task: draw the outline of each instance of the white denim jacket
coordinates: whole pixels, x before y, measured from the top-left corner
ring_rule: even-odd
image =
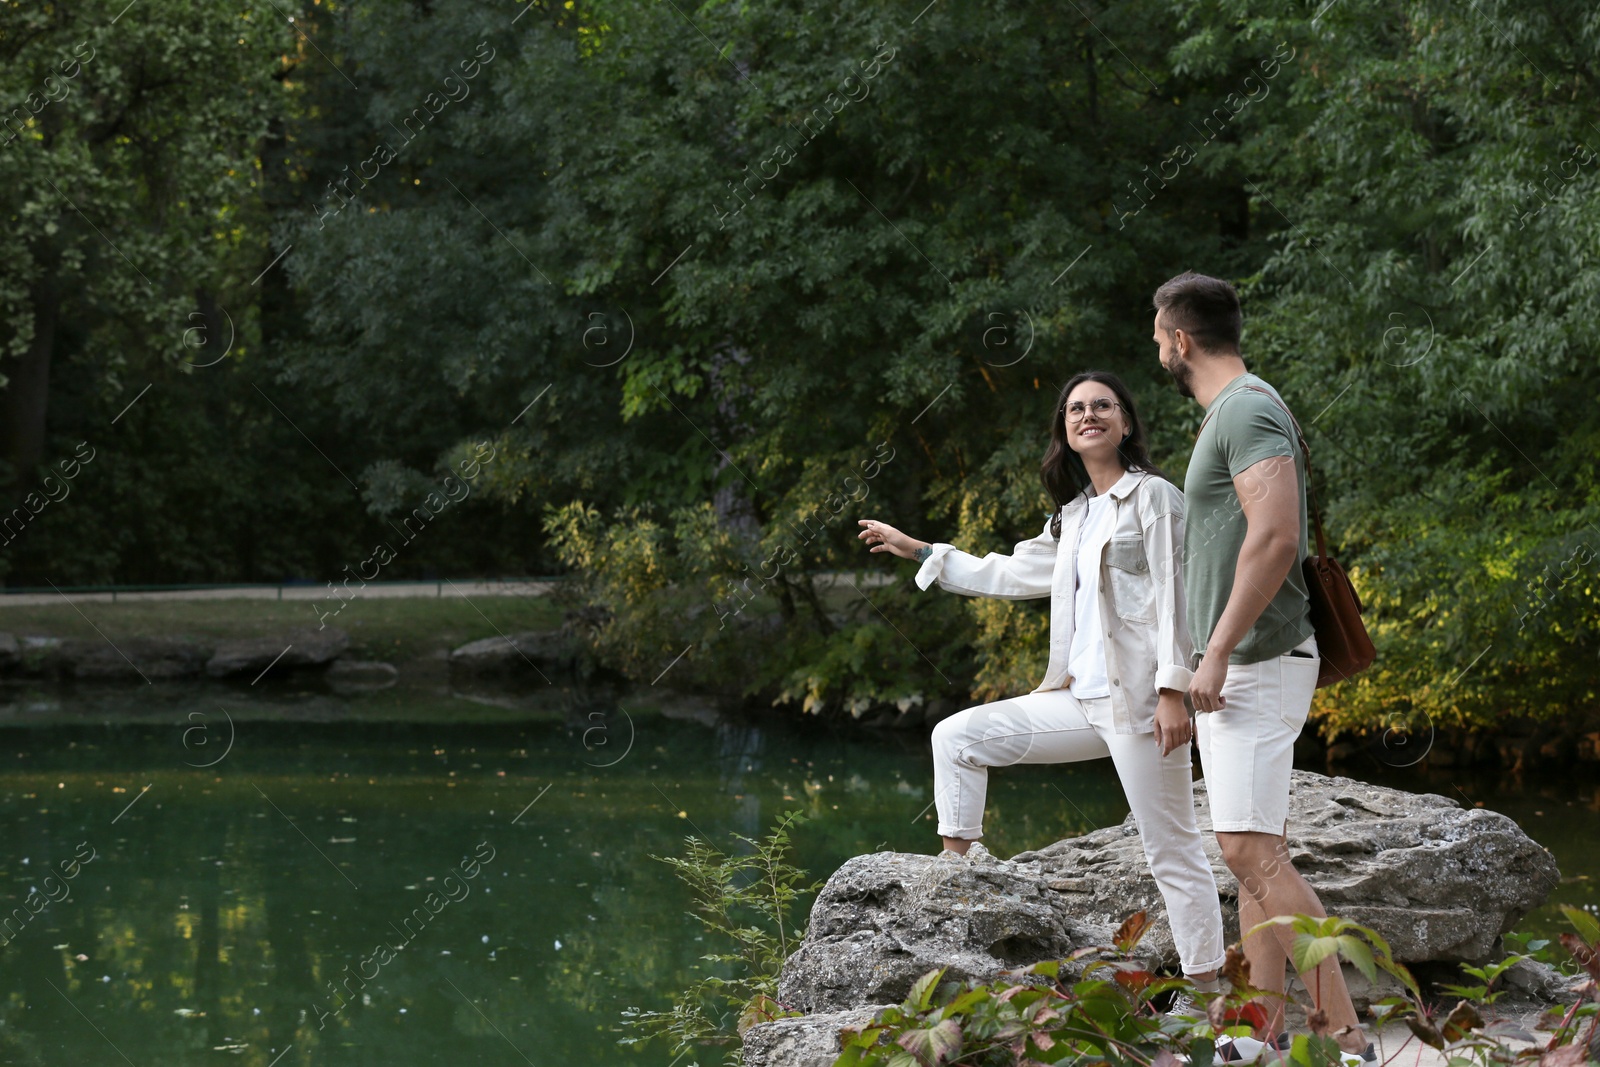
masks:
[[[1184,502],[1181,490],[1163,478],[1129,470],[1108,492],[1116,507],[1113,531],[1101,558],[1099,616],[1103,632],[1114,724],[1118,734],[1152,732],[1160,688],[1188,691],[1192,645],[1186,621],[1181,558],[1184,534]],[[1072,681],[1067,664],[1075,630],[1076,556],[1091,487],[1063,507],[1060,542],[1051,534],[1048,519],[1040,536],[1018,543],[1010,555],[991,553],[980,559],[948,544],[937,543],[914,577],[923,590],[936,581],[942,589],[960,594],[1008,599],[1052,598],[1050,617],[1050,654],[1045,678],[1034,692],[1067,688]]]

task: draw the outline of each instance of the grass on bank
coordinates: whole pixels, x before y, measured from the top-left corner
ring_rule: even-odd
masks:
[[[318,629],[318,611],[327,611],[331,602],[324,600],[204,599],[200,600],[158,600],[35,605],[0,605],[0,632],[73,638],[163,637],[213,641],[224,639],[275,636],[293,629]],[[357,598],[327,624],[345,630],[351,637],[351,651],[360,657],[396,662],[414,660],[482,638],[531,630],[553,629],[561,623],[561,609],[547,597],[499,595],[470,598]]]

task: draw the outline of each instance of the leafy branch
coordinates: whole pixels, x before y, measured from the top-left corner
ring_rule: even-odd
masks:
[[[620,1040],[627,1046],[662,1037],[671,1038],[675,1055],[699,1045],[737,1045],[745,1030],[758,1023],[799,1013],[785,1009],[775,998],[782,965],[804,934],[791,915],[800,898],[815,891],[822,883],[803,884],[807,874],[790,862],[791,830],[806,820],[799,810],[783,814],[765,838],[757,841],[739,834],[729,835],[750,851],[732,856],[695,836],[685,838],[686,854],[681,857],[651,857],[669,865],[694,896],[694,917],[723,948],[700,957],[715,969],[675,997],[672,1008],[666,1011],[624,1010],[625,1024],[643,1031],[643,1035]],[[739,1049],[733,1049],[732,1060],[739,1063]]]

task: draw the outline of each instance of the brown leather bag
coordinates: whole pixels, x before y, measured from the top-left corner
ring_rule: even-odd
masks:
[[[1317,683],[1318,688],[1344,681],[1370,666],[1375,658],[1375,648],[1361,617],[1363,608],[1358,595],[1344,569],[1327,551],[1323,526],[1316,500],[1310,450],[1299,424],[1287,407],[1272,392],[1247,384],[1244,388],[1265,394],[1289,415],[1306,461],[1306,485],[1315,530],[1316,552],[1307,556],[1301,565],[1309,595],[1310,614],[1321,659]]]

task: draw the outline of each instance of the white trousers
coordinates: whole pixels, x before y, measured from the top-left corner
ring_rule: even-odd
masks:
[[[1220,968],[1225,955],[1221,914],[1216,885],[1195,819],[1189,745],[1184,745],[1162,758],[1153,733],[1119,734],[1114,729],[1109,698],[1082,700],[1064,689],[1029,694],[968,709],[941,721],[932,732],[935,798],[941,836],[971,840],[981,837],[988,768],[1023,764],[1055,764],[1111,757],[1137,824],[1146,858],[1166,905],[1175,943],[1186,975]]]

